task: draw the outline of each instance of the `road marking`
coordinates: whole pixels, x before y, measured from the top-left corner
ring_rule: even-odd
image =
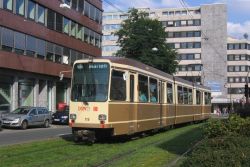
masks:
[[[71,135],[73,133],[68,133],[64,134],[61,134],[55,135],[59,137],[62,136]]]

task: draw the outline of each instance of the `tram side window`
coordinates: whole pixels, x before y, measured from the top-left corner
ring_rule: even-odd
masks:
[[[188,104],[188,89],[186,88],[183,89],[184,95],[184,104]]]
[[[200,91],[196,91],[196,104],[201,104],[201,92]]]
[[[173,104],[173,88],[172,84],[168,83],[167,86],[167,103],[172,104]]]
[[[158,91],[157,84],[157,80],[155,79],[150,78],[150,102],[155,103],[159,102],[158,101]]]
[[[134,76],[132,75],[130,75],[130,102],[134,102]]]
[[[193,104],[193,100],[192,89],[188,89],[188,104]]]
[[[148,102],[148,77],[140,75],[139,76],[139,101],[142,102]]]
[[[211,104],[211,100],[210,102],[211,98],[211,94],[207,92],[205,92],[205,104]]]
[[[178,104],[185,104],[183,103],[184,95],[183,97],[184,93],[183,95],[183,90],[181,86],[178,86]]]
[[[124,80],[124,72],[114,70],[112,71],[111,84],[110,99],[112,100],[116,100],[125,101],[126,99],[126,80]]]

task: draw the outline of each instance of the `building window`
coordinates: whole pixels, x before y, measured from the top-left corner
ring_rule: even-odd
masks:
[[[29,0],[28,3],[28,10],[27,17],[30,19],[34,20],[35,18],[35,3],[33,1]]]
[[[63,50],[63,54],[62,63],[65,64],[69,64],[70,50],[69,48],[64,47]]]
[[[5,9],[12,10],[13,8],[13,0],[3,0],[3,8]]]
[[[77,39],[81,39],[82,37],[82,26],[80,25],[78,25],[77,30],[77,34],[76,35]]]
[[[62,61],[63,48],[61,46],[55,45],[55,62],[57,63],[61,63]]]
[[[16,13],[20,15],[24,15],[24,0],[16,0]]]
[[[241,60],[247,60],[246,57],[246,55],[241,55]]]
[[[63,26],[62,27],[63,21],[63,16],[60,14],[56,13],[56,29],[57,31],[62,32]]]
[[[49,42],[47,42],[46,55],[46,60],[53,61],[54,61],[54,44]]]
[[[12,50],[14,43],[14,38],[13,31],[5,28],[2,28],[2,49],[8,51],[12,51]]]
[[[77,10],[77,0],[71,0],[71,8],[75,10]]]
[[[93,20],[95,20],[95,7],[94,6],[90,4],[90,18]]]
[[[15,43],[15,52],[19,54],[24,54],[25,46],[25,34],[17,32],[15,32],[15,41],[14,39]]]
[[[232,44],[228,44],[228,50],[233,50],[235,48],[233,46],[235,45]]]
[[[36,38],[35,38],[32,36],[27,35],[26,38],[26,55],[30,56],[34,56],[36,52]]]
[[[195,54],[195,59],[201,59],[201,54]]]
[[[33,106],[34,104],[34,88],[33,90],[34,86],[34,82],[33,80],[21,79],[18,82],[18,105],[21,106]]]
[[[200,26],[201,25],[201,21],[199,20],[194,20],[193,24],[195,25],[193,26]]]
[[[234,55],[228,55],[227,58],[228,56],[228,61],[234,61]]]
[[[90,4],[85,0],[84,3],[85,1],[84,8],[84,16],[85,14],[88,18],[89,16]]]
[[[94,33],[91,29],[90,31],[90,44],[95,45],[94,34]]]
[[[79,0],[78,3],[78,11],[81,13],[83,13],[84,9],[84,0]]]
[[[70,23],[69,19],[68,19],[64,17],[63,18],[63,32],[67,34],[69,34],[69,29]]]
[[[45,59],[45,41],[40,39],[35,40],[37,41],[36,49],[37,51],[37,57],[41,59]]]
[[[85,27],[84,30],[84,41],[87,43],[89,43],[89,29]]]
[[[73,64],[77,59],[77,54],[75,50],[71,50],[70,58],[70,62],[72,66]]]
[[[162,15],[168,15],[168,11],[164,11],[163,13],[162,11]]]
[[[228,72],[233,72],[234,70],[234,66],[228,66]]]
[[[40,23],[44,24],[45,22],[45,8],[39,5],[38,6],[38,11],[37,15],[38,13],[37,21]]]
[[[239,72],[240,70],[240,66],[235,66],[234,70],[235,68],[235,72]]]
[[[100,47],[100,35],[96,33],[95,34],[95,45],[96,47]]]
[[[76,37],[76,23],[72,21],[71,24],[71,36]]]
[[[54,30],[55,28],[55,12],[51,11],[53,10],[48,9],[47,12],[47,27],[50,29]]]
[[[199,42],[195,42],[194,44],[194,48],[201,48],[201,43]]]

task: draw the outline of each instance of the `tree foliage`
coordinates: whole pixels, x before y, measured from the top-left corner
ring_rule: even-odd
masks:
[[[177,52],[169,47],[169,46],[166,42],[167,33],[164,29],[159,21],[155,19],[151,19],[148,17],[148,13],[144,12],[140,12],[136,9],[133,8],[128,11],[129,15],[128,19],[123,22],[120,30],[115,33],[118,37],[118,44],[120,48],[115,56],[129,58],[137,60],[146,64],[154,67],[165,72],[172,74],[176,71],[177,64],[176,58]]]

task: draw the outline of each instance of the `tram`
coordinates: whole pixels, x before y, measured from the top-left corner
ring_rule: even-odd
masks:
[[[131,59],[114,57],[105,58],[85,59],[75,61],[73,68],[72,77],[69,126],[70,124],[76,142],[87,137],[91,140],[108,136],[130,135],[141,132],[163,128],[173,125],[178,124],[208,119],[211,112],[211,105],[210,101],[211,97],[210,88],[196,84],[168,74],[149,66]]]

